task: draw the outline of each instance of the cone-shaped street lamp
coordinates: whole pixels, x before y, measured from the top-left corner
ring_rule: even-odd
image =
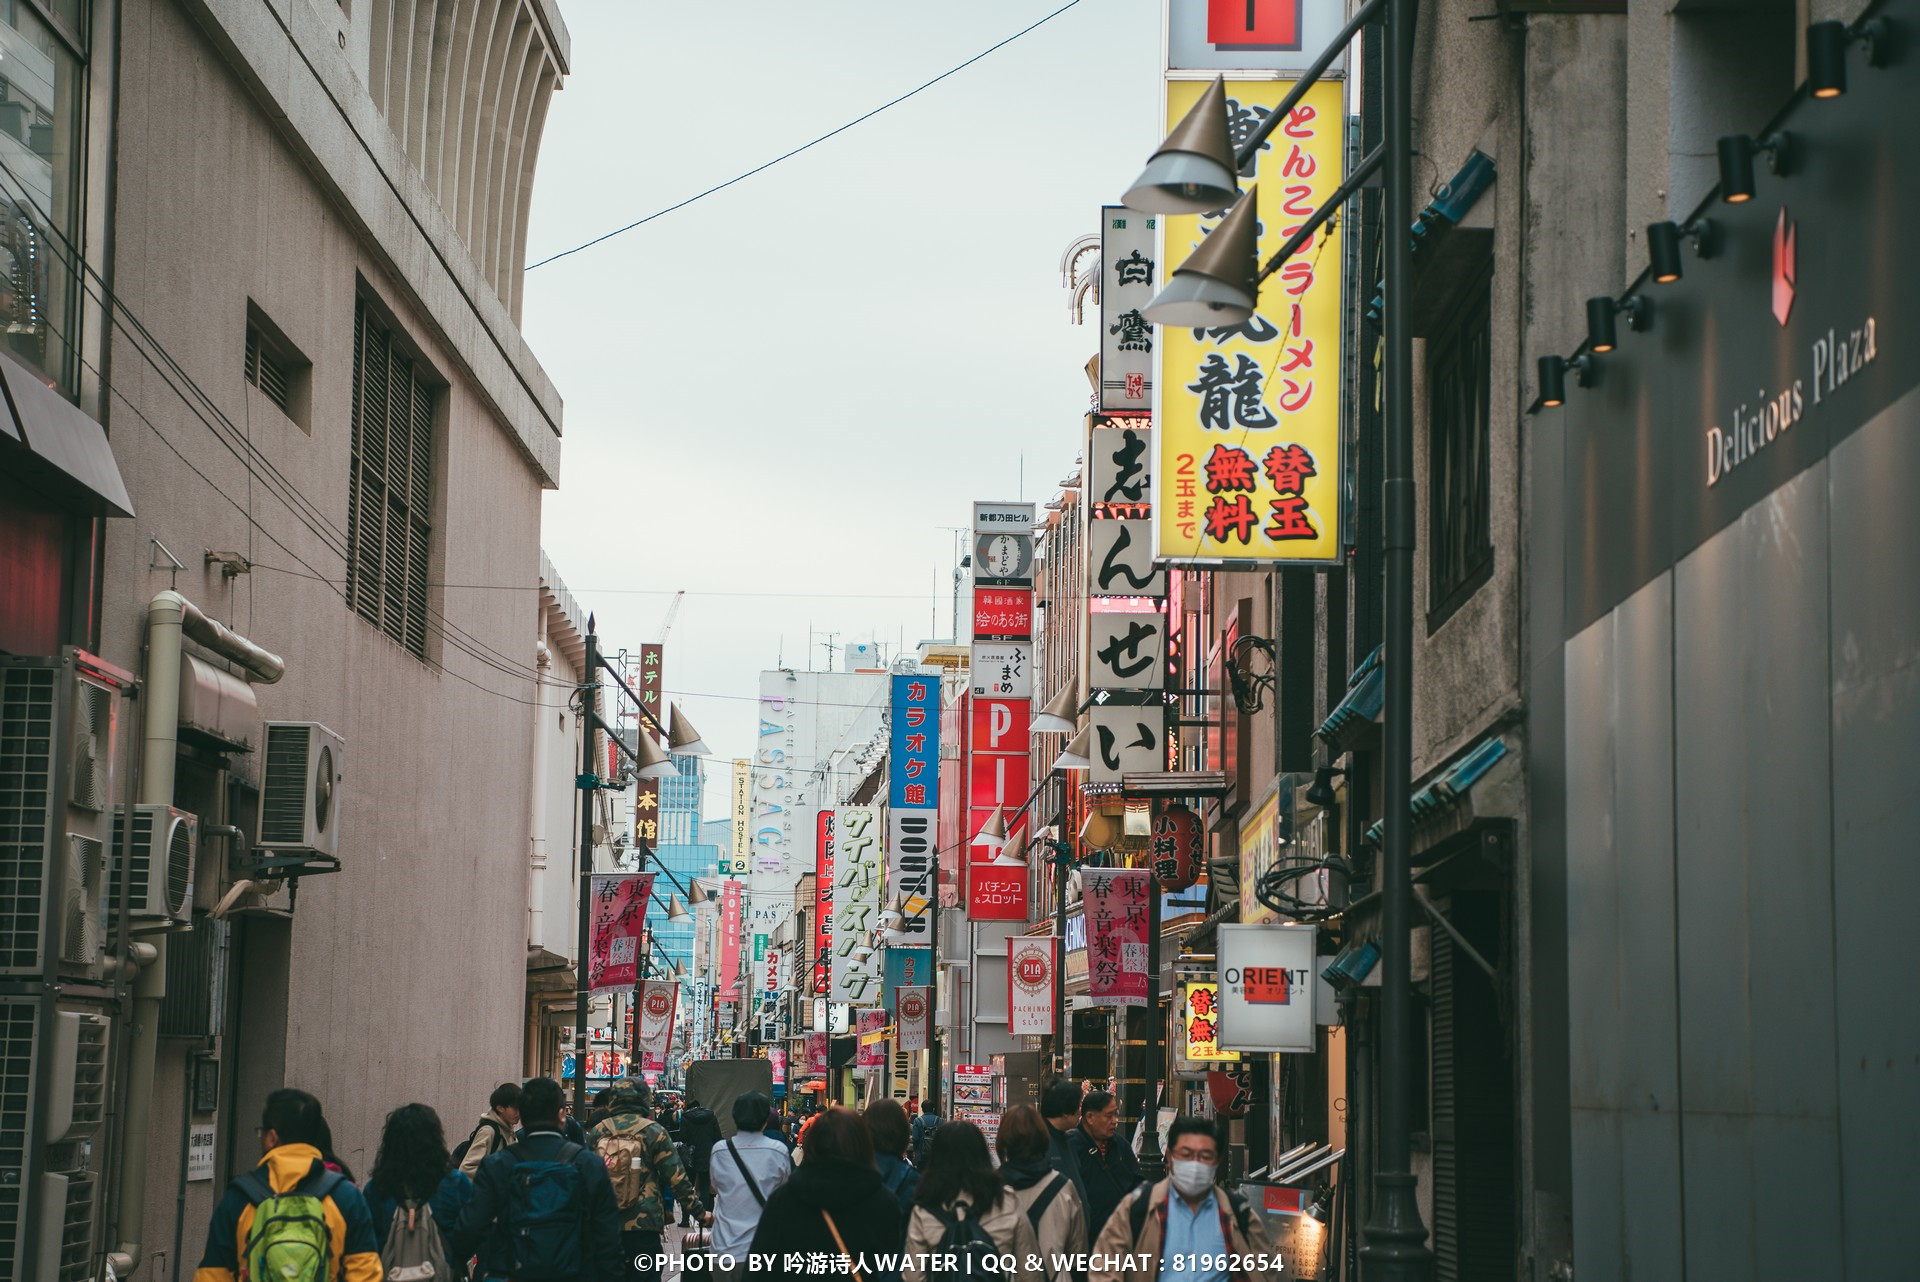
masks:
[[[1067,683],[1030,722],[1030,734],[1053,733],[1072,734],[1079,708],[1079,689],[1077,676],[1070,676]]]
[[[676,893],[670,897],[667,913],[668,921],[676,922],[684,920],[690,916],[689,909]]]
[[[1090,727],[1081,729],[1064,749],[1052,764],[1051,770],[1067,770],[1090,769]]]
[[[1008,838],[993,862],[1003,866],[1025,866],[1027,860],[1026,841],[1023,835],[1017,833]]]
[[[712,751],[704,742],[700,734],[677,703],[670,705],[671,719],[669,734],[669,746],[672,751],[699,756],[712,756]]]
[[[644,779],[654,779],[678,777],[679,772],[668,756],[648,734],[643,731],[636,735],[634,757],[639,764],[637,776]]]
[[[1165,288],[1142,311],[1152,323],[1174,327],[1216,327],[1240,324],[1253,316],[1258,290],[1257,234],[1258,230],[1257,188],[1248,191],[1192,254],[1175,269]]]
[[[997,806],[971,843],[998,851],[1006,844],[1007,834],[1004,806]]]
[[[711,897],[697,878],[691,880],[691,886],[688,899],[691,904],[696,905],[709,902]]]
[[[1147,214],[1205,214],[1228,207],[1238,194],[1234,149],[1229,136],[1226,87],[1222,76],[1206,89],[1190,111],[1168,135],[1123,198],[1124,205]]]

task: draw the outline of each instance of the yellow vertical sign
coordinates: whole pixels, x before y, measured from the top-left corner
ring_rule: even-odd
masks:
[[[1157,557],[1179,563],[1330,563],[1340,560],[1343,464],[1341,435],[1343,243],[1339,225],[1329,222],[1261,287],[1255,315],[1243,324],[1202,329],[1162,327],[1157,331],[1155,385],[1160,407],[1154,515]],[[1344,180],[1345,114],[1341,82],[1315,84],[1268,138],[1256,162],[1259,223],[1258,256],[1262,267]],[[1244,138],[1289,93],[1291,81],[1228,81],[1227,88],[1233,138]],[[1219,220],[1194,216],[1164,216],[1161,261],[1176,270]],[[1180,120],[1208,85],[1202,81],[1171,81],[1166,84],[1168,121]]]
[[[731,793],[732,815],[731,866],[727,871],[736,876],[747,875],[751,840],[752,803],[751,782],[751,762],[747,759],[734,759],[732,763]]]

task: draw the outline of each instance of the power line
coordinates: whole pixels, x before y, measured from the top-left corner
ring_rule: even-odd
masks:
[[[530,271],[599,244],[694,203],[775,166],[901,103],[984,58],[1029,33],[1079,4],[1081,0],[1070,0],[1065,4],[1019,31],[937,76],[856,118],[756,167],[696,194],[586,242],[530,264],[525,270]]]
[[[567,591],[578,596],[635,595],[672,596],[683,592],[688,596],[708,598],[758,599],[885,600],[908,600],[923,602],[929,599],[930,593],[864,593],[700,590],[696,589],[590,588],[555,584],[548,587],[565,586]],[[507,584],[479,583],[428,582],[423,586],[448,590],[518,591],[541,591],[540,583]],[[300,572],[256,562],[253,567],[300,576]],[[377,582],[381,576],[369,574],[364,577]],[[339,585],[345,580],[325,580]]]

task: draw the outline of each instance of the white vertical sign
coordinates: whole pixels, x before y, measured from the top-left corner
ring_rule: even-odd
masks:
[[[875,807],[843,807],[836,812],[833,903],[834,919],[829,997],[833,1002],[859,1006],[876,1005],[881,997],[881,963],[874,937],[880,911],[883,870],[881,828]]]
[[[1152,411],[1152,405],[1153,328],[1142,312],[1159,287],[1155,243],[1156,217],[1121,206],[1103,206],[1101,215],[1100,346],[1100,407],[1108,411]]]

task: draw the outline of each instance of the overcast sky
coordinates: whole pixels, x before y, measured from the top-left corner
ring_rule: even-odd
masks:
[[[1158,140],[1159,0],[1084,0],[1052,21],[910,100],[766,172],[608,242],[527,273],[524,333],[566,402],[560,489],[546,495],[544,545],[584,608],[596,612],[607,652],[656,640],[674,590],[687,590],[666,647],[667,683],[720,758],[750,753],[758,671],[777,665],[827,667],[824,637],[908,645],[948,633],[954,536],[973,500],[1020,497],[1045,500],[1071,470],[1089,390],[1082,367],[1095,348],[1095,328],[1071,326],[1058,261],[1071,240],[1097,230],[1098,205],[1117,198]],[[942,73],[1058,8],[1062,0],[972,0],[964,6],[882,0],[747,0],[668,4],[649,0],[561,0],[572,39],[572,72],[552,104],[538,166],[527,258],[534,263],[750,169]],[[707,814],[724,811],[723,769],[708,781]]]

